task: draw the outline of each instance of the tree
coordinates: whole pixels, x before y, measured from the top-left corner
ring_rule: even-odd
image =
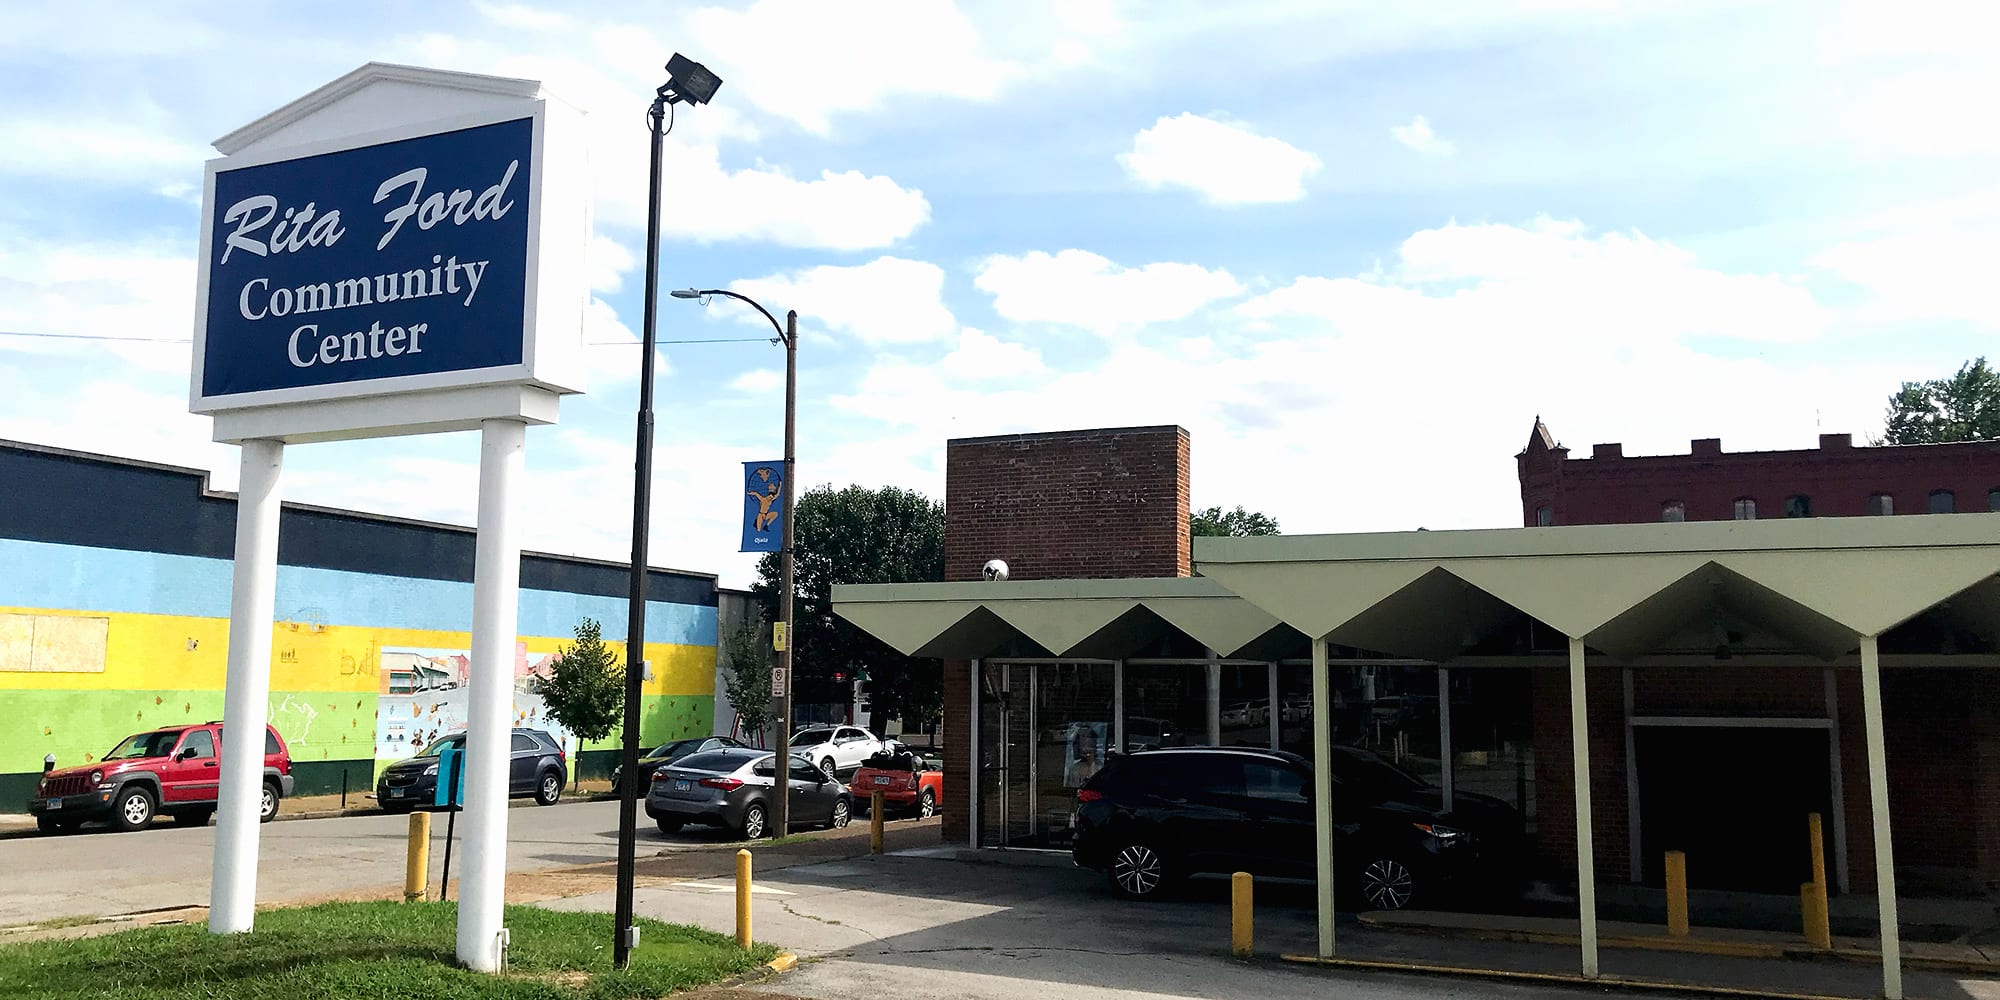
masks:
[[[1963,365],[1954,376],[1921,383],[1907,381],[1889,397],[1885,433],[1876,443],[1895,445],[1929,444],[2000,439],[2000,373],[1988,367],[1983,356]]]
[[[930,582],[942,580],[944,565],[944,506],[908,489],[852,486],[838,490],[822,485],[797,499],[793,525],[795,550],[795,605],[792,632],[795,700],[846,700],[833,677],[837,674],[853,679],[865,674],[869,680],[873,723],[878,731],[889,718],[935,717],[941,702],[941,663],[905,656],[834,614],[830,589],[836,584]],[[780,559],[772,553],[759,562],[760,579],[754,587],[768,620],[778,620]]]
[[[1190,537],[1207,537],[1220,536],[1231,537],[1276,535],[1280,533],[1278,522],[1270,516],[1256,512],[1251,512],[1239,505],[1227,513],[1219,506],[1195,512],[1190,518]]]
[[[729,700],[746,731],[761,731],[772,718],[770,686],[771,651],[766,639],[763,620],[759,617],[746,617],[723,636],[723,652],[726,659],[725,689]]]
[[[544,699],[547,716],[583,741],[601,741],[607,737],[619,720],[623,709],[625,680],[616,655],[602,639],[598,621],[585,618],[574,629],[576,641],[562,649],[551,665],[548,677],[534,677],[530,685],[532,691]]]

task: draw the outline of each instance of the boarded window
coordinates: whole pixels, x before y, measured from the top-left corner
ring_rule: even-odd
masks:
[[[105,669],[109,618],[53,615],[0,614],[0,671],[102,673]]]
[[[1757,516],[1757,505],[1755,500],[1751,498],[1742,498],[1735,501],[1733,507],[1733,516],[1735,520],[1755,520]]]
[[[1940,489],[1930,493],[1928,507],[1929,512],[1935,514],[1955,512],[1955,497],[1953,491]]]
[[[1872,494],[1868,499],[1868,514],[1878,516],[1894,515],[1894,504],[1892,495],[1883,493]]]

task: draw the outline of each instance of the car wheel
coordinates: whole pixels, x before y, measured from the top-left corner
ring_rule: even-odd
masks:
[[[1414,870],[1404,861],[1392,855],[1378,857],[1364,864],[1359,875],[1359,884],[1362,896],[1368,906],[1382,910],[1399,910],[1409,907],[1416,895],[1418,884]]]
[[[936,811],[936,797],[934,791],[929,788],[924,788],[920,795],[916,811],[917,818],[926,819],[932,817]]]
[[[675,834],[679,832],[685,824],[682,820],[664,818],[660,818],[656,820],[658,827],[663,834]]]
[[[822,770],[831,777],[837,777],[836,764],[833,757],[829,756],[821,761],[820,766]]]
[[[213,809],[203,808],[179,813],[175,818],[177,824],[195,827],[207,826],[213,815]]]
[[[279,809],[280,792],[274,784],[266,783],[262,787],[259,818],[259,822],[271,822],[276,816]]]
[[[1113,890],[1127,899],[1146,899],[1157,898],[1168,877],[1165,859],[1150,846],[1142,843],[1132,843],[1114,853],[1108,873]]]
[[[830,829],[839,829],[847,827],[851,820],[851,806],[847,799],[843,798],[836,801],[828,824]]]
[[[134,787],[118,793],[113,810],[113,822],[120,829],[127,831],[141,830],[150,824],[154,816],[156,804],[151,794],[142,787]]]
[[[766,818],[765,807],[760,803],[751,803],[745,810],[741,825],[741,833],[746,840],[754,840],[761,839],[764,835],[767,823]]]
[[[536,802],[540,805],[546,806],[555,804],[560,798],[562,784],[561,775],[557,772],[552,770],[543,773],[536,792]]]

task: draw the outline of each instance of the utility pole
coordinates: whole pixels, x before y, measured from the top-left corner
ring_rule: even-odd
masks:
[[[797,637],[794,621],[795,565],[794,499],[797,348],[797,312],[788,310],[785,334],[786,360],[783,507],[781,554],[781,586],[779,618],[786,637],[777,652],[782,691],[778,716],[775,773],[778,788],[786,789],[786,793],[775,796],[773,838],[788,834],[790,818],[789,798],[790,752],[795,681],[792,669],[792,650]]]

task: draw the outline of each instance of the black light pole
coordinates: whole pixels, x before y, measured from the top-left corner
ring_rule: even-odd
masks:
[[[663,124],[675,103],[706,104],[722,82],[706,68],[676,53],[665,66],[670,80],[658,88],[648,116],[651,140],[642,357],[636,435],[632,557],[630,571],[621,779],[616,790],[620,804],[614,951],[614,966],[626,968],[637,937],[633,926],[640,707],[645,662],[644,643],[654,420],[653,410],[662,157],[664,136],[672,124]]]
[[[797,348],[797,312],[788,310],[785,326],[780,327],[775,317],[759,303],[744,295],[721,289],[672,291],[674,298],[706,300],[718,294],[747,303],[769,320],[779,336],[773,341],[786,347],[783,506],[781,529],[781,584],[779,621],[774,623],[774,637],[780,629],[787,633],[777,652],[782,689],[777,724],[774,770],[789,773],[789,745],[791,734],[793,698],[792,651],[797,639],[796,630],[791,627],[794,617],[795,566],[793,516],[795,449]],[[774,817],[768,835],[782,838],[789,830],[789,795],[774,796]]]

